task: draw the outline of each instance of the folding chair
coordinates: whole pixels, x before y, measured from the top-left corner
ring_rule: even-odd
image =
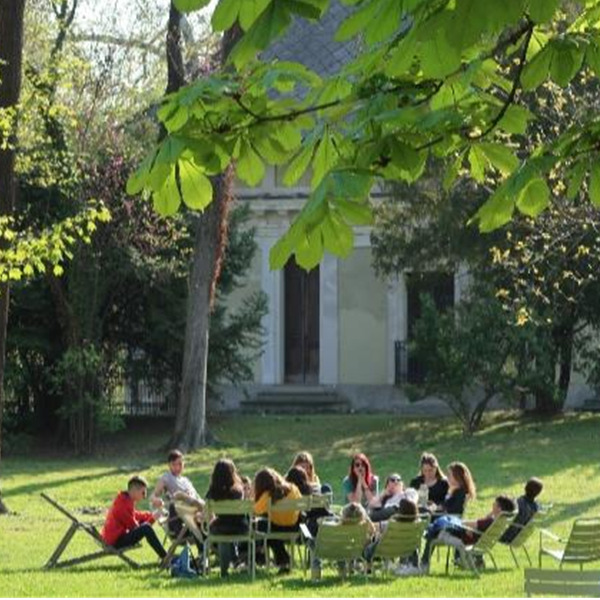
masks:
[[[311,564],[317,559],[321,561],[333,561],[346,565],[343,571],[344,577],[348,571],[348,567],[352,562],[357,561],[365,565],[365,574],[367,571],[364,553],[369,527],[367,523],[348,523],[340,524],[337,519],[322,519],[315,539],[305,524],[300,524],[300,531],[309,549]]]
[[[415,521],[405,521],[392,519],[387,522],[387,526],[376,545],[373,553],[369,561],[372,566],[375,559],[381,559],[383,563],[395,560],[400,560],[414,556],[415,552],[419,555],[423,534],[429,522],[428,519]]]
[[[202,532],[196,521],[196,515],[198,511],[198,507],[190,505],[182,501],[175,500],[174,505],[177,516],[182,522],[182,526],[178,534],[174,537],[171,536],[168,530],[169,519],[168,518],[161,522],[166,531],[167,535],[171,539],[171,543],[167,551],[167,554],[161,563],[161,568],[168,568],[170,565],[178,547],[193,541],[198,543],[199,547],[203,547],[203,537]]]
[[[67,567],[85,563],[108,556],[113,556],[122,560],[132,568],[139,568],[141,565],[124,554],[140,545],[119,549],[115,548],[106,544],[97,529],[93,524],[81,521],[65,508],[56,501],[44,493],[41,493],[41,497],[71,521],[69,528],[61,540],[48,561],[44,567],[47,569]],[[61,556],[68,546],[77,531],[81,531],[90,536],[101,549],[96,552],[87,554],[68,560],[59,561]]]
[[[203,546],[203,560],[206,567],[206,573],[208,576],[210,569],[208,558],[208,554],[211,544],[216,543],[247,543],[249,550],[249,562],[248,567],[251,574],[251,579],[255,580],[256,553],[253,521],[254,509],[254,502],[251,500],[230,500],[210,501],[206,504],[202,526],[202,531],[204,535]],[[238,515],[246,517],[248,522],[248,529],[246,533],[226,534],[210,533],[210,523],[213,517],[218,517],[219,515],[226,516]]]
[[[525,571],[524,590],[529,598],[534,594],[542,595],[545,597],[552,595],[563,597],[580,596],[592,598],[600,598],[600,571],[589,571],[583,572],[577,571],[549,570],[526,568]]]
[[[562,568],[564,564],[574,563],[579,565],[581,570],[583,570],[583,564],[600,560],[600,519],[578,519],[574,521],[570,534],[567,539],[563,539],[557,536],[548,530],[542,529],[540,533],[539,566],[541,568],[542,564],[542,556],[546,555],[550,556],[559,562],[559,568]],[[544,546],[544,537],[565,545],[563,549],[554,549]]]
[[[281,512],[308,512],[312,506],[312,496],[306,496],[296,499],[283,499],[272,504],[270,497],[268,502],[267,517],[267,532],[255,530],[255,537],[257,541],[262,540],[264,549],[266,563],[265,564],[267,571],[270,566],[268,547],[268,540],[279,540],[290,545],[290,568],[294,569],[294,549],[298,547],[299,559],[302,560],[299,543],[301,539],[300,530],[286,532],[272,531],[272,515]]]
[[[482,532],[472,528],[466,528],[471,531],[480,535],[477,541],[471,545],[465,545],[461,539],[452,535],[447,531],[442,531],[436,540],[433,541],[432,548],[437,545],[442,545],[447,546],[446,567],[446,573],[449,573],[449,567],[451,548],[455,548],[459,554],[463,565],[470,569],[476,576],[480,576],[474,560],[477,557],[489,556],[494,566],[495,570],[498,570],[497,564],[493,555],[492,551],[510,524],[513,514],[501,513],[494,521],[489,528]]]

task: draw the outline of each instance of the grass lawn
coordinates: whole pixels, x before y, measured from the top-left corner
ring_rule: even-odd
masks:
[[[527,477],[538,475],[546,485],[540,500],[555,503],[547,525],[558,534],[566,534],[574,517],[600,516],[600,416],[569,416],[542,424],[517,420],[490,422],[485,430],[466,440],[451,419],[401,420],[395,416],[230,417],[211,424],[220,444],[188,456],[186,472],[201,493],[205,493],[214,460],[224,455],[233,458],[241,472],[251,475],[259,468],[266,465],[285,471],[297,449],[312,450],[321,480],[333,484],[337,502],[341,502],[341,480],[348,470],[350,453],[360,450],[366,452],[380,477],[397,470],[407,480],[415,473],[421,451],[434,451],[444,466],[453,460],[462,460],[470,466],[478,486],[478,499],[469,505],[467,517],[477,517],[488,512],[494,497],[503,491],[518,496]],[[2,486],[8,506],[18,514],[0,518],[0,596],[397,596],[504,597],[523,596],[523,571],[515,569],[509,554],[503,547],[496,552],[500,572],[487,571],[478,579],[458,571],[445,577],[442,563],[432,562],[432,576],[401,578],[381,574],[367,580],[363,575],[342,581],[326,568],[322,582],[314,584],[304,579],[301,570],[284,577],[259,575],[253,584],[241,573],[220,581],[217,568],[208,580],[180,581],[154,569],[132,571],[113,557],[64,571],[45,572],[42,568],[69,524],[63,517],[38,496],[43,490],[76,512],[88,507],[107,507],[132,472],[139,471],[153,483],[165,467],[163,453],[156,450],[164,442],[166,432],[148,431],[116,434],[97,458],[83,460],[53,455],[51,451],[30,456],[8,457],[2,465]],[[146,548],[134,552],[141,561],[153,561],[153,553]],[[94,550],[94,545],[81,536],[75,545],[83,550]],[[530,546],[537,556],[537,539]],[[551,568],[549,557],[543,563]]]

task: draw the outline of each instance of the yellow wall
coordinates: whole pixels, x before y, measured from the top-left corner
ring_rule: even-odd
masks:
[[[339,262],[338,280],[339,292],[339,335],[340,339],[339,358],[340,362],[339,369],[340,383],[351,384],[387,384],[387,358],[386,354],[387,334],[387,292],[385,284],[376,278],[371,265],[371,250],[367,248],[359,248],[354,250],[350,257]]]

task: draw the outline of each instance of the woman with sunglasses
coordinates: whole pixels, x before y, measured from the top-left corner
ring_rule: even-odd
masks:
[[[400,503],[402,499],[406,498],[406,492],[404,488],[401,476],[397,472],[389,475],[386,479],[385,487],[382,493],[374,498],[369,504],[369,516],[373,522],[379,522],[388,520],[391,516],[397,512]]]
[[[379,491],[379,482],[378,478],[372,471],[369,460],[363,453],[359,453],[353,456],[348,476],[345,477],[342,484],[345,502],[351,503],[356,502],[366,508],[378,495]]]

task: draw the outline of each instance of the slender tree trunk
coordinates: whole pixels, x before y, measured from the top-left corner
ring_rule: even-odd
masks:
[[[21,86],[24,16],[25,0],[1,0],[0,5],[0,109],[18,105]],[[16,134],[14,130],[8,148],[0,149],[0,215],[7,215],[12,213],[15,200],[16,185],[14,168],[15,164],[15,154]],[[4,408],[4,387],[6,340],[9,300],[9,283],[3,283],[0,287],[0,460],[2,447],[2,428]],[[0,514],[8,512],[0,493]]]
[[[231,197],[233,176],[231,166],[224,175],[213,178],[214,200],[199,217],[196,232],[190,277],[180,398],[178,404],[174,431],[170,441],[171,446],[187,450],[205,445],[207,441],[206,412],[207,365],[209,345],[210,315],[226,243],[228,222],[228,211]],[[230,51],[240,35],[240,28],[234,27],[224,35],[219,63],[223,66]]]

